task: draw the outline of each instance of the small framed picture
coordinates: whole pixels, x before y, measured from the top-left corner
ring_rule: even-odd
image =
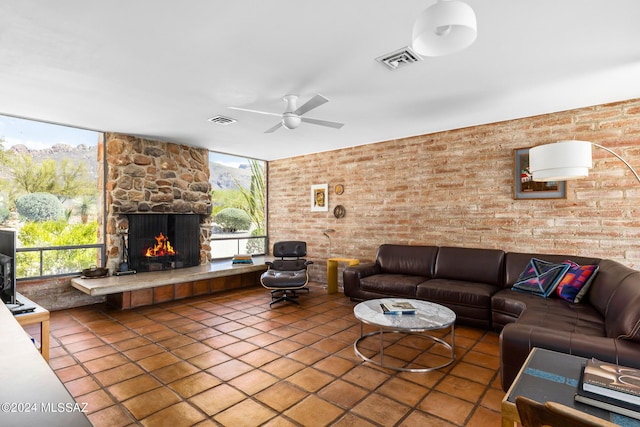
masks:
[[[562,199],[566,198],[566,181],[555,181],[543,182],[533,181],[531,173],[529,169],[529,148],[514,149],[514,199]]]
[[[319,184],[311,186],[310,202],[311,210],[317,212],[328,211],[328,184]]]

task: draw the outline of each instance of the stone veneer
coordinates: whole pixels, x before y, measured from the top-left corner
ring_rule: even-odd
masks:
[[[122,258],[122,237],[117,231],[128,228],[127,213],[162,213],[197,214],[201,216],[201,227],[200,240],[201,250],[200,259],[201,263],[211,261],[210,252],[208,219],[211,213],[211,202],[209,176],[208,151],[205,149],[152,140],[116,133],[105,133],[101,145],[106,144],[106,163],[98,162],[101,168],[105,164],[107,169],[106,174],[101,169],[99,175],[106,178],[105,186],[106,202],[106,265],[112,272],[116,271]],[[104,152],[100,148],[99,157]]]

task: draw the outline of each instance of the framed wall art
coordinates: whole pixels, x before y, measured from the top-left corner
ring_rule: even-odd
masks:
[[[514,149],[514,199],[562,199],[566,198],[566,181],[557,181],[541,182],[533,181],[532,176],[529,170],[529,148]]]
[[[311,187],[310,201],[311,211],[319,212],[328,211],[328,184],[319,184],[313,185]]]

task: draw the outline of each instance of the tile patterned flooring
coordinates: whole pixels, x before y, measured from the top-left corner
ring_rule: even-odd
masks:
[[[353,303],[341,293],[330,295],[318,284],[300,296],[301,308],[291,304],[279,304],[269,309],[270,294],[261,287],[123,311],[97,305],[55,312],[51,316],[51,366],[77,401],[88,403],[89,418],[96,427],[145,426],[380,426],[499,426],[502,391],[499,384],[498,335],[494,332],[462,327],[456,327],[455,346],[457,361],[445,368],[428,373],[396,372],[363,362],[354,354],[353,343],[360,333],[360,324],[353,315]],[[408,361],[418,367],[441,360],[443,350],[423,351],[432,341],[399,334],[389,334],[385,356],[386,363]],[[362,343],[364,349],[374,355],[379,342],[376,337]],[[28,331],[37,337],[39,330],[34,327]]]

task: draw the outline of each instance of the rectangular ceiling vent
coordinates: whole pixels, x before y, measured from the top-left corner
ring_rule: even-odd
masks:
[[[422,61],[422,58],[408,46],[395,51],[376,58],[376,60],[385,66],[390,70],[395,70],[400,67],[405,66],[417,62]]]
[[[208,119],[210,122],[221,125],[226,125],[231,124],[237,122],[237,120],[235,119],[220,115],[218,115]]]

